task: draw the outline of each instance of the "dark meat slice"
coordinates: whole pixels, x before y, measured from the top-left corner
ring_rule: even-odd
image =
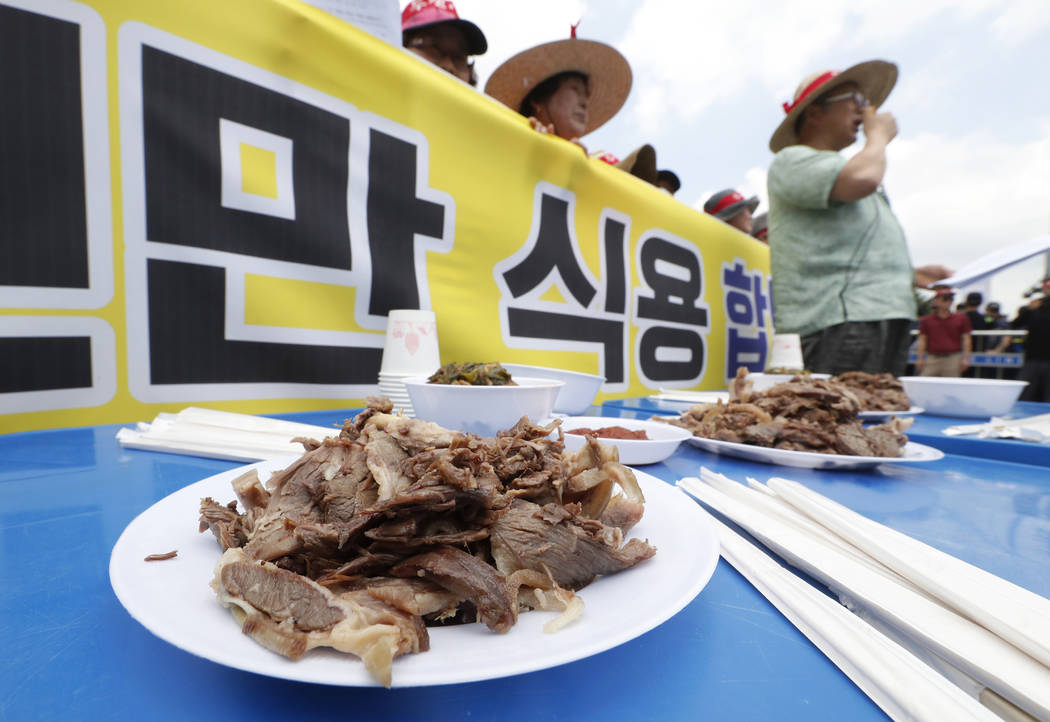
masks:
[[[753,424],[743,429],[739,433],[739,440],[743,443],[766,447],[773,446],[783,427],[783,421],[772,420],[774,421]]]
[[[490,547],[498,569],[506,576],[520,569],[548,570],[559,586],[575,590],[587,585],[598,576],[624,570],[652,556],[656,549],[643,540],[632,539],[620,548],[606,543],[608,530],[594,519],[584,523],[576,519],[566,507],[550,504],[543,507],[521,499],[514,501],[506,512],[490,528]]]
[[[501,633],[508,631],[514,622],[514,613],[504,576],[486,562],[468,553],[452,547],[445,546],[406,559],[391,570],[393,576],[398,577],[427,579],[473,603],[477,609],[479,618],[492,630]]]
[[[247,538],[243,517],[236,510],[236,500],[224,507],[209,497],[201,499],[199,532],[210,529],[224,550],[245,545]]]
[[[376,679],[386,686],[390,686],[392,660],[401,654],[426,650],[429,645],[428,635],[419,617],[406,614],[363,592],[354,592],[337,596],[324,587],[300,575],[278,568],[272,564],[248,559],[241,549],[228,549],[217,564],[211,585],[223,605],[231,608],[244,633],[274,652],[296,660],[313,647],[327,646],[359,656]]]
[[[329,440],[320,447],[305,454],[283,470],[274,474],[268,482],[271,497],[264,513],[256,519],[253,531],[245,547],[248,556],[265,560],[271,560],[298,551],[302,543],[294,533],[295,527],[304,523],[324,523],[322,501],[325,494],[325,469],[338,469],[342,464],[347,448],[344,444],[329,444]]]
[[[818,427],[801,422],[787,421],[784,425],[775,445],[778,449],[809,451],[823,453],[835,453],[836,437],[832,430]]]
[[[270,499],[265,511],[256,517],[245,548],[248,555],[258,559],[271,560],[300,551],[306,545],[326,551],[332,546],[341,547],[371,522],[369,515],[358,513],[363,502],[373,501],[377,495],[377,488],[365,460],[373,459],[360,443],[329,438],[317,449],[307,452],[285,469],[274,474],[268,483]]]
[[[835,450],[838,454],[862,456],[874,456],[872,446],[864,430],[859,423],[838,425],[835,429],[836,443]]]

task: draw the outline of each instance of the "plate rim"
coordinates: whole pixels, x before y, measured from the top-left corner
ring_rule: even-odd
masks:
[[[903,448],[928,454],[923,458],[889,457],[878,457],[828,454],[780,449],[700,437],[694,435],[688,441],[697,447],[709,452],[741,459],[747,461],[755,461],[772,465],[823,470],[870,468],[885,463],[918,463],[936,461],[945,457],[944,452],[934,447],[909,440]],[[790,455],[785,458],[803,461],[826,462],[822,465],[786,464],[768,460],[759,460],[742,456],[736,453],[722,453],[721,449],[731,452],[741,451],[759,455],[766,454],[772,459],[784,455]],[[714,445],[717,450],[703,448],[703,443]]]
[[[921,414],[925,412],[925,408],[913,404],[907,410],[899,411],[885,411],[871,410],[858,412],[858,418],[863,419],[887,418],[891,416],[913,416]]]
[[[572,628],[587,621],[587,587],[581,593],[585,606],[584,617],[560,632],[566,642],[545,660],[515,664],[513,660],[479,667],[480,672],[462,673],[463,666],[443,664],[444,677],[426,669],[458,654],[453,646],[441,655],[433,643],[463,629],[461,635],[493,634],[478,624],[431,630],[431,651],[418,655],[406,655],[393,663],[393,688],[465,683],[512,676],[551,668],[590,657],[642,636],[680,612],[707,586],[717,566],[720,553],[719,539],[706,511],[674,485],[639,470],[633,470],[650,503],[660,497],[661,523],[642,526],[650,541],[657,545],[661,568],[687,562],[693,578],[679,577],[680,584],[663,604],[647,616],[635,617],[633,623],[611,628],[606,627],[584,628],[584,646],[577,640],[568,648]],[[155,622],[137,600],[129,602],[124,576],[128,570],[162,570],[172,562],[143,563],[140,549],[132,545],[156,516],[192,500],[197,505],[204,488],[213,496],[223,483],[228,497],[234,497],[228,482],[254,467],[262,473],[283,468],[299,456],[294,455],[239,466],[201,479],[170,493],[154,503],[129,522],[112,548],[108,567],[111,588],[129,615],[155,636],[177,648],[201,658],[234,669],[287,680],[347,687],[374,687],[379,686],[355,656],[326,649],[311,650],[317,665],[306,665],[283,658],[249,639],[252,650],[247,661],[230,658],[231,653],[201,648],[201,644]],[[197,534],[192,516],[185,521],[186,533],[176,541],[180,546],[188,539],[203,539],[215,549],[200,583],[205,590],[221,551],[209,533]],[[515,628],[526,634],[544,634],[538,628],[553,616],[537,611],[535,618],[525,614],[528,624],[519,621]],[[333,678],[312,672],[330,657],[347,677]],[[671,536],[688,535],[691,546],[678,549],[660,542],[661,535]],[[397,662],[421,658],[435,662],[406,674]],[[599,578],[592,585],[631,579],[628,569],[626,574]],[[237,624],[228,618],[229,638],[245,640]],[[209,589],[207,594],[220,612],[229,617]],[[646,576],[664,579],[654,567]],[[635,569],[642,572],[651,559]],[[189,599],[201,588],[194,587]],[[498,635],[493,640],[510,636]]]

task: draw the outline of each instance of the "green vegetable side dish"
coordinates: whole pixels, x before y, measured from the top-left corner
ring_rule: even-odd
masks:
[[[496,386],[517,385],[512,379],[510,373],[499,364],[494,362],[488,363],[467,362],[462,364],[451,362],[442,367],[428,378],[428,383],[437,384],[486,386]]]

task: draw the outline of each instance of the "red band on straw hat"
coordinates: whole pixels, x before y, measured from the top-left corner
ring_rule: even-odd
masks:
[[[841,72],[836,70],[831,70],[820,75],[804,88],[800,94],[790,104],[786,102],[782,104],[785,114],[789,113],[803,100],[816,89],[837,75]]]

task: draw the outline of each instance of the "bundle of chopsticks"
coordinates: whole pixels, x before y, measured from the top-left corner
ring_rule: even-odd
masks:
[[[875,522],[791,480],[773,477],[765,485],[749,478],[747,486],[702,467],[699,478],[683,478],[677,483],[682,489],[747,532],[775,554],[825,585],[843,604],[837,602],[785,568],[737,531],[715,518],[723,556],[893,719],[937,720],[1003,719],[1014,720],[1050,720],[1050,600]]]
[[[318,439],[338,435],[339,429],[299,423],[265,417],[192,407],[188,407],[176,414],[161,413],[150,423],[141,422],[134,428],[121,428],[115,436],[123,447],[238,461],[258,461],[303,453],[303,446],[291,440],[298,437]]]
[[[1040,443],[1050,443],[1050,413],[1028,417],[1013,419],[1008,419],[993,417],[988,422],[980,424],[958,425],[948,427],[942,430],[943,434],[952,436],[965,435],[976,435],[981,438],[1009,438]]]

